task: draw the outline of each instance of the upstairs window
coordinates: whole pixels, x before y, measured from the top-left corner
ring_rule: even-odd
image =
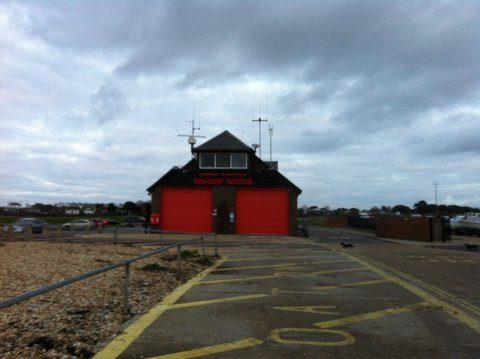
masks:
[[[247,169],[247,153],[201,153],[199,157],[200,163],[200,168],[205,169],[210,169],[214,168],[219,169]]]

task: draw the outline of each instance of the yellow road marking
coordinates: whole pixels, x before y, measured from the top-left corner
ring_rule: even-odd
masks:
[[[420,304],[408,305],[397,308],[391,308],[383,310],[367,313],[365,313],[348,317],[315,323],[314,325],[318,327],[326,329],[328,328],[340,326],[369,320],[373,320],[378,319],[387,315],[391,315],[398,314],[406,312],[411,311],[426,303],[418,303]]]
[[[422,286],[433,292],[441,297],[448,299],[460,307],[470,311],[478,315],[480,310],[476,307],[467,302],[460,299],[442,290],[408,275],[395,269],[370,259],[366,259],[341,252],[346,256],[354,260],[386,278],[398,285],[406,289],[427,301],[435,304],[440,307],[446,312],[472,329],[480,333],[480,321],[470,316],[463,310],[440,299],[436,298],[418,286]],[[417,285],[410,283],[405,280],[401,279],[403,277]],[[393,272],[396,276],[389,274]]]
[[[148,358],[151,359],[183,359],[196,358],[209,355],[216,354],[224,352],[248,347],[257,346],[263,344],[263,341],[258,339],[252,338],[240,340],[234,342],[226,343],[200,348],[185,351]]]
[[[190,307],[207,305],[211,304],[231,302],[238,301],[254,299],[257,299],[270,296],[270,294],[257,294],[253,295],[249,295],[232,297],[223,298],[208,300],[199,301],[183,303],[174,304],[169,307],[169,309],[177,309]]]
[[[246,261],[244,262],[254,261],[273,260],[280,260],[298,259],[313,258],[317,258],[319,257],[315,257],[311,256],[312,257],[304,256],[292,256],[288,257],[268,257],[248,258],[231,258],[226,261],[227,262],[241,262]]]
[[[196,283],[196,285],[200,285],[219,284],[235,282],[239,282],[255,280],[268,279],[273,278],[277,278],[280,276],[276,275],[268,275],[266,276],[257,276],[247,277],[228,279],[221,280],[205,281]]]
[[[279,343],[284,344],[306,345],[313,346],[342,346],[352,344],[355,342],[355,338],[349,333],[344,331],[339,330],[323,329],[299,328],[279,328],[281,329],[276,329],[271,332],[270,339]],[[313,341],[297,340],[283,339],[281,336],[282,333],[308,333],[323,334],[327,333],[328,335],[335,334],[343,337],[343,340],[334,342],[326,341]]]
[[[265,268],[271,268],[286,267],[295,266],[298,264],[296,263],[287,263],[283,264],[266,265],[256,266],[250,266],[240,267],[224,268],[220,268],[214,271],[217,272],[225,271],[240,270],[256,269]]]
[[[321,286],[317,287],[317,290],[326,290],[331,289],[348,287],[361,286],[372,285],[377,284],[390,282],[390,279],[382,279],[378,280],[374,280],[358,282],[346,283],[341,284],[337,285],[327,286]]]
[[[299,294],[324,295],[327,293],[323,293],[318,291],[315,292],[311,291],[293,290],[282,290],[277,288],[273,288],[271,294],[275,295],[276,294]]]
[[[339,313],[327,311],[323,310],[326,309],[331,309],[336,307],[334,306],[286,306],[284,307],[273,307],[273,309],[287,311],[299,312],[314,313],[323,314],[338,315]]]
[[[280,276],[290,277],[303,276],[313,276],[321,274],[325,274],[340,273],[358,271],[365,271],[369,269],[363,268],[358,268],[338,269],[334,270],[318,271],[313,272],[297,273],[288,273],[278,272],[274,274],[276,274]]]
[[[318,259],[318,255],[316,256],[300,256],[280,257],[270,257],[250,258],[239,258],[229,259],[225,261],[227,262],[232,262],[253,261],[274,260],[279,260],[300,259],[304,259],[311,258]],[[329,261],[325,262],[320,262],[323,263],[332,263]]]
[[[223,264],[224,260],[220,260],[213,266],[207,269],[199,274],[183,285],[177,288],[163,299],[162,302],[155,306],[144,315],[134,322],[115,338],[104,348],[100,352],[95,355],[94,359],[109,359],[118,357],[135,339],[139,337],[142,332],[168,309],[176,301],[189,290],[198,282],[222,264]]]

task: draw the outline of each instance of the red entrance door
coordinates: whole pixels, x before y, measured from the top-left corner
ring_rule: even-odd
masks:
[[[163,230],[190,232],[212,232],[212,192],[210,188],[201,188],[197,189],[185,188],[164,188],[162,191],[161,201],[160,224]]]
[[[289,235],[289,208],[288,191],[285,189],[237,189],[236,198],[237,233],[242,234],[272,234]]]

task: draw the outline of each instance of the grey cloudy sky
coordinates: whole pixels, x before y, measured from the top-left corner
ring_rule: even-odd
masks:
[[[480,1],[176,1],[96,1],[0,2],[0,206],[12,201],[53,203],[61,201],[114,202],[149,199],[145,190],[172,166],[185,164],[190,157],[188,144],[176,134],[189,133],[193,109],[202,134],[210,138],[227,129],[248,144],[258,143],[258,125],[251,122],[253,116],[267,116],[274,127],[273,156],[283,173],[303,190],[299,205],[369,208],[373,206],[403,204],[411,206],[419,200],[434,201],[433,181],[439,181],[439,203],[480,206]],[[268,128],[263,125],[263,159],[268,159]]]

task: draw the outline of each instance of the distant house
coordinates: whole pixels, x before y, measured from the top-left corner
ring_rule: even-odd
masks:
[[[83,207],[82,210],[85,216],[86,215],[94,215],[95,213],[95,209],[91,207]]]
[[[78,207],[69,207],[65,209],[65,214],[70,215],[80,215],[80,208]]]

